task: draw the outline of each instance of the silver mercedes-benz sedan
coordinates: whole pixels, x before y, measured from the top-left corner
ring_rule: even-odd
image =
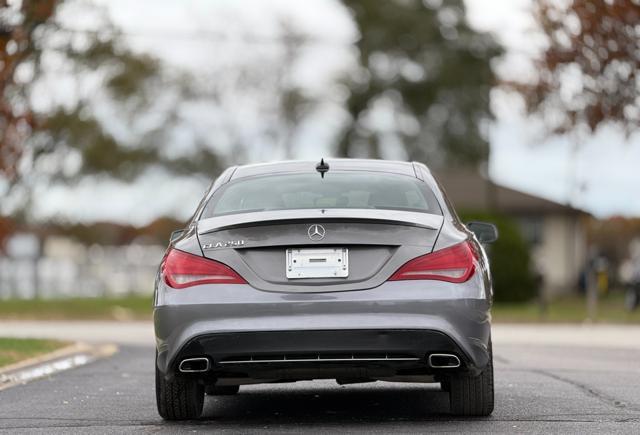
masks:
[[[373,160],[329,159],[318,162],[295,161],[232,167],[223,172],[208,190],[186,229],[174,232],[155,281],[154,316],[156,340],[156,393],[159,415],[170,420],[199,418],[205,395],[237,394],[241,385],[332,378],[340,384],[374,381],[438,382],[449,395],[453,415],[486,416],[494,409],[494,393],[490,317],[492,290],[488,261],[482,244],[494,241],[498,237],[494,225],[475,222],[463,226],[438,183],[424,164]]]

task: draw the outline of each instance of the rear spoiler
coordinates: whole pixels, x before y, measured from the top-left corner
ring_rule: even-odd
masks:
[[[205,234],[226,229],[265,224],[284,224],[294,221],[307,220],[315,222],[337,220],[368,221],[378,223],[389,223],[399,225],[407,225],[437,230],[442,226],[444,216],[420,212],[416,212],[400,210],[378,209],[345,209],[336,208],[332,209],[307,209],[264,211],[218,216],[198,221],[198,234]]]

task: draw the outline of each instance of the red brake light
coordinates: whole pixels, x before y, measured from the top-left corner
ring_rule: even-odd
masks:
[[[465,241],[445,249],[421,256],[409,261],[399,268],[389,279],[390,281],[401,280],[438,280],[456,283],[465,282],[472,276],[476,268],[477,258],[474,250],[469,241]]]
[[[205,284],[241,284],[246,282],[239,274],[229,267],[222,263],[178,250],[172,248],[164,259],[161,268],[162,277],[169,286],[173,288],[180,289],[196,285]]]

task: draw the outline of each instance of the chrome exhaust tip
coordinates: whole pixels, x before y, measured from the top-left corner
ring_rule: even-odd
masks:
[[[181,361],[178,368],[181,373],[199,373],[208,371],[210,367],[210,363],[208,358],[204,357],[198,357],[196,358],[188,358]]]
[[[428,359],[428,363],[429,367],[434,368],[443,369],[456,368],[460,367],[461,363],[459,358],[453,354],[435,353],[429,355]]]

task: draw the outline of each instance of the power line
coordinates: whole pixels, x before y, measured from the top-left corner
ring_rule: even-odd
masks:
[[[208,43],[231,44],[262,45],[314,45],[343,48],[357,43],[357,40],[327,38],[295,33],[276,36],[245,34],[238,36],[231,36],[222,32],[203,30],[192,32],[182,32],[177,30],[161,31],[163,30],[151,31],[98,30],[63,28],[55,29],[59,33],[91,35],[97,37],[116,37],[121,36],[135,38],[174,39],[208,42]],[[501,44],[505,49],[505,54],[520,55],[528,57],[535,57],[538,53],[534,50],[512,47]]]
[[[156,31],[131,31],[76,29],[59,27],[55,29],[55,32],[61,33],[90,35],[98,37],[113,37],[122,36],[136,38],[178,39],[222,43],[238,43],[256,45],[283,45],[288,44],[309,45],[346,46],[353,44],[355,41],[324,38],[313,36],[294,33],[276,36],[244,34],[239,37],[229,35],[221,32],[201,30],[194,32],[181,32],[176,30],[164,31],[160,30]]]

